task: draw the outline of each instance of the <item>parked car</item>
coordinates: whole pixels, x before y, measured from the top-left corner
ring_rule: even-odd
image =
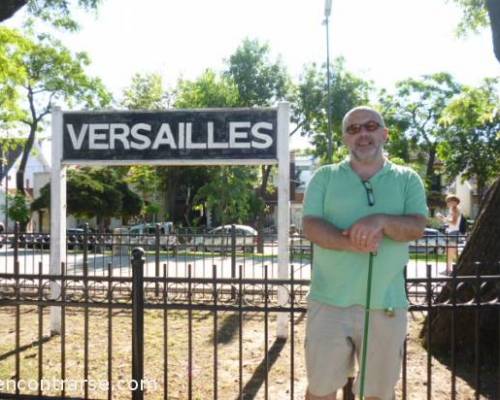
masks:
[[[78,228],[69,228],[66,232],[67,248],[71,250],[75,248],[83,248],[84,239],[84,235],[85,233],[84,229]]]
[[[446,253],[447,241],[446,235],[436,229],[430,228],[425,228],[423,237],[412,241],[409,244],[409,248],[410,252],[415,253],[420,253],[435,254],[442,255]]]
[[[297,233],[290,236],[289,241],[289,246],[290,254],[293,258],[294,255],[303,255],[307,254],[308,255],[312,254],[312,245],[310,241]]]
[[[36,248],[41,249],[48,249],[50,246],[50,238],[48,234],[38,233],[24,232],[20,232],[17,237],[17,245],[19,248],[30,249]],[[15,235],[10,234],[8,235],[3,235],[3,237],[0,237],[0,248],[4,244],[14,248],[15,244]]]
[[[146,223],[135,225],[129,228],[128,233],[129,244],[132,246],[140,246],[150,250],[154,249],[156,245],[156,223]],[[174,234],[173,222],[164,222],[160,224],[159,240],[160,238],[160,248],[164,250],[174,250],[178,244],[177,238]]]
[[[227,252],[231,251],[232,241],[232,225],[223,225],[215,228],[202,235],[197,236],[193,238],[193,244],[197,250],[212,251]],[[247,252],[254,253],[257,243],[257,231],[252,227],[244,225],[234,225],[235,229],[235,245],[237,249]]]

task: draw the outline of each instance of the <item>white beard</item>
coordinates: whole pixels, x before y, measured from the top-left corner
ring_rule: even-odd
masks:
[[[355,149],[350,150],[351,157],[357,161],[363,163],[375,161],[383,157],[383,143],[363,151],[359,151]]]

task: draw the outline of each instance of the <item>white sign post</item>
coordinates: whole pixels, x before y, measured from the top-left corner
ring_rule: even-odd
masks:
[[[52,111],[52,150],[51,159],[52,163],[51,174],[51,183],[50,212],[51,223],[50,240],[50,266],[49,271],[51,275],[60,275],[62,271],[62,262],[66,260],[66,212],[67,208],[66,201],[66,168],[62,165],[63,143],[63,125],[62,112],[59,107]],[[61,307],[56,306],[52,306],[50,310],[50,325],[51,333],[61,333]],[[51,297],[54,301],[59,298],[61,294],[61,286],[54,281],[50,283]]]
[[[279,103],[278,108],[278,279],[289,279],[289,245],[288,240],[289,236],[290,214],[290,176],[289,135],[289,103]],[[279,313],[277,321],[277,336],[284,339],[288,337],[288,313]],[[285,287],[281,286],[278,289],[278,303],[283,306],[287,304],[289,296]]]
[[[289,102],[279,102],[277,109],[230,109],[172,110],[161,112],[72,112],[64,113],[59,109],[53,109],[52,121],[51,225],[50,274],[61,275],[61,264],[66,258],[66,166],[71,164],[108,166],[115,165],[247,165],[278,164],[278,279],[289,279],[289,259],[288,242],[290,213],[289,144]],[[51,331],[59,333],[61,329],[61,308],[54,305],[51,309]],[[277,334],[281,339],[288,336],[288,313],[279,313]],[[288,292],[283,285],[278,288],[279,305],[286,305],[289,299]],[[54,281],[51,285],[51,295],[53,299],[60,298],[61,287]]]

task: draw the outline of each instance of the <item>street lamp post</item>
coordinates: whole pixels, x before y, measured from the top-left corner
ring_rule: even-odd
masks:
[[[332,0],[325,0],[325,8],[324,10],[325,18],[324,22],[326,27],[326,52],[327,56],[326,60],[327,66],[327,146],[327,161],[331,163],[333,156],[333,146],[331,113],[332,109],[331,105],[330,86],[330,72],[329,41],[329,19],[331,12]]]

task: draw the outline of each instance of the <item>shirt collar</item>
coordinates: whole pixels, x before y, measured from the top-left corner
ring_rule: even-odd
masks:
[[[371,180],[375,178],[383,175],[387,173],[392,167],[394,164],[387,159],[385,159],[383,167],[373,175],[370,179]],[[350,158],[346,157],[344,160],[339,163],[339,168],[352,172],[354,174],[356,174],[352,168],[350,162]]]

